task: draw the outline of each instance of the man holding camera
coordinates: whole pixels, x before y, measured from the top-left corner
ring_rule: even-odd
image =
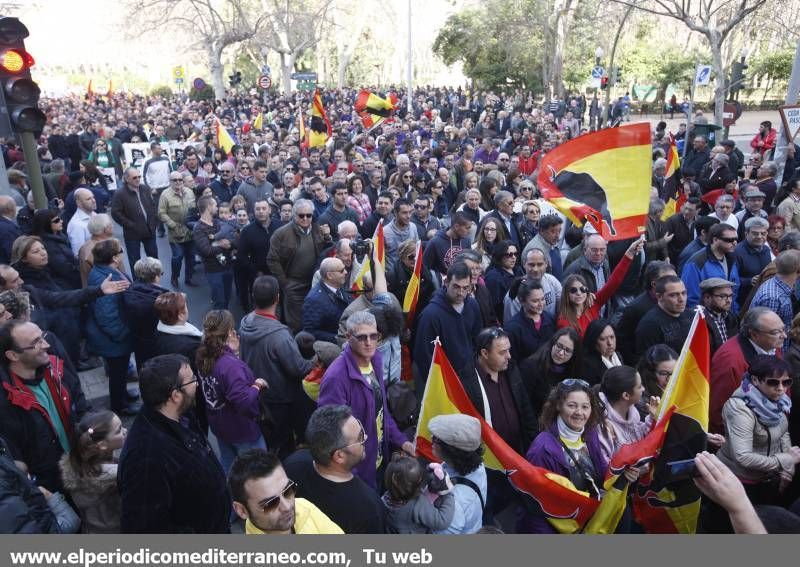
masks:
[[[206,276],[210,289],[214,309],[218,310],[227,309],[230,301],[233,279],[232,253],[237,244],[226,238],[214,238],[220,231],[220,220],[216,217],[218,206],[213,196],[200,197],[197,203],[197,208],[200,218],[193,228],[193,241],[197,252],[203,259]]]

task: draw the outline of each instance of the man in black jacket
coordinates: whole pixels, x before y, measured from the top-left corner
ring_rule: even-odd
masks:
[[[198,387],[198,379],[184,356],[174,354],[154,357],[145,366],[140,374],[140,386],[144,407],[133,423],[121,453],[118,472],[118,483],[121,499],[121,532],[126,533],[228,533],[231,504],[224,472],[190,410],[194,403]]]
[[[56,518],[48,505],[44,495],[40,490],[16,464],[6,442],[0,436],[0,497],[3,512],[0,516],[0,533],[8,534],[25,533],[60,533]]]
[[[52,492],[61,491],[62,483],[58,463],[62,456],[72,449],[74,427],[88,408],[78,377],[59,357],[48,355],[49,345],[43,332],[36,324],[13,319],[0,328],[0,434],[4,437],[16,459],[24,463],[30,475],[36,477],[37,483]]]
[[[123,237],[130,267],[132,268],[141,256],[141,248],[143,245],[146,256],[158,258],[158,251],[155,238],[156,230],[159,221],[156,204],[151,191],[147,186],[141,183],[141,173],[135,168],[127,168],[124,174],[124,185],[114,193],[111,204],[111,215],[114,220],[123,227]]]
[[[240,301],[244,310],[249,312],[250,304],[250,290],[256,277],[270,274],[269,268],[267,264],[267,257],[270,247],[270,239],[272,235],[281,225],[279,220],[271,217],[269,204],[267,200],[259,200],[254,203],[254,219],[241,231],[238,246],[238,253],[240,260],[244,262],[247,268],[247,272],[243,288],[239,290]]]

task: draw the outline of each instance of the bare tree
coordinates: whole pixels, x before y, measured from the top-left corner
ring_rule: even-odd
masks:
[[[335,0],[261,0],[262,12],[267,16],[253,40],[279,53],[281,64],[282,85],[284,93],[289,93],[291,89],[291,75],[294,70],[295,62],[307,51],[319,43],[327,23],[327,12]]]
[[[612,0],[615,2],[627,5],[643,11],[660,16],[673,18],[683,22],[689,30],[696,32],[705,38],[710,48],[712,57],[712,67],[716,75],[714,92],[715,122],[721,125],[725,95],[726,70],[723,55],[725,43],[732,31],[748,16],[765,4],[767,0],[694,0],[623,0]]]
[[[361,40],[362,32],[367,22],[360,7],[344,0],[336,0],[333,9],[333,17],[335,29],[336,48],[338,68],[337,77],[337,87],[341,89],[344,85],[347,68],[352,60],[356,48]]]
[[[225,96],[222,56],[225,49],[230,46],[252,38],[267,15],[256,16],[259,10],[254,10],[251,2],[244,0],[128,0],[129,13],[137,25],[131,28],[140,34],[144,30],[153,30],[176,29],[176,24],[191,31],[191,37],[197,40],[190,47],[202,49],[205,53],[216,98],[222,100]]]

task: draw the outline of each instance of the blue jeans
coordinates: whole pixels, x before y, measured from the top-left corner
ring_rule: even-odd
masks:
[[[267,446],[263,436],[259,436],[255,441],[235,443],[229,443],[217,438],[220,451],[220,461],[226,476],[227,476],[233,462],[238,455],[250,449],[262,449],[266,450]]]
[[[213,309],[217,310],[228,309],[232,291],[233,275],[232,268],[221,272],[206,273],[206,278],[209,284],[211,291],[211,297],[213,304]]]
[[[143,246],[146,256],[158,259],[158,251],[155,237],[145,239],[124,239],[125,248],[127,253],[130,267],[130,273],[134,276],[134,267],[136,263],[141,257],[141,246]]]
[[[180,275],[182,262],[185,263],[185,280],[191,280],[194,272],[193,241],[189,241],[180,243],[169,242],[172,256],[171,261],[171,275],[173,279],[178,279]]]

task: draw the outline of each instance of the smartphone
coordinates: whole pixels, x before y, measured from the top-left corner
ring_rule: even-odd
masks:
[[[696,469],[695,458],[668,462],[667,465],[668,473],[671,481],[687,480],[694,477],[699,476]]]

